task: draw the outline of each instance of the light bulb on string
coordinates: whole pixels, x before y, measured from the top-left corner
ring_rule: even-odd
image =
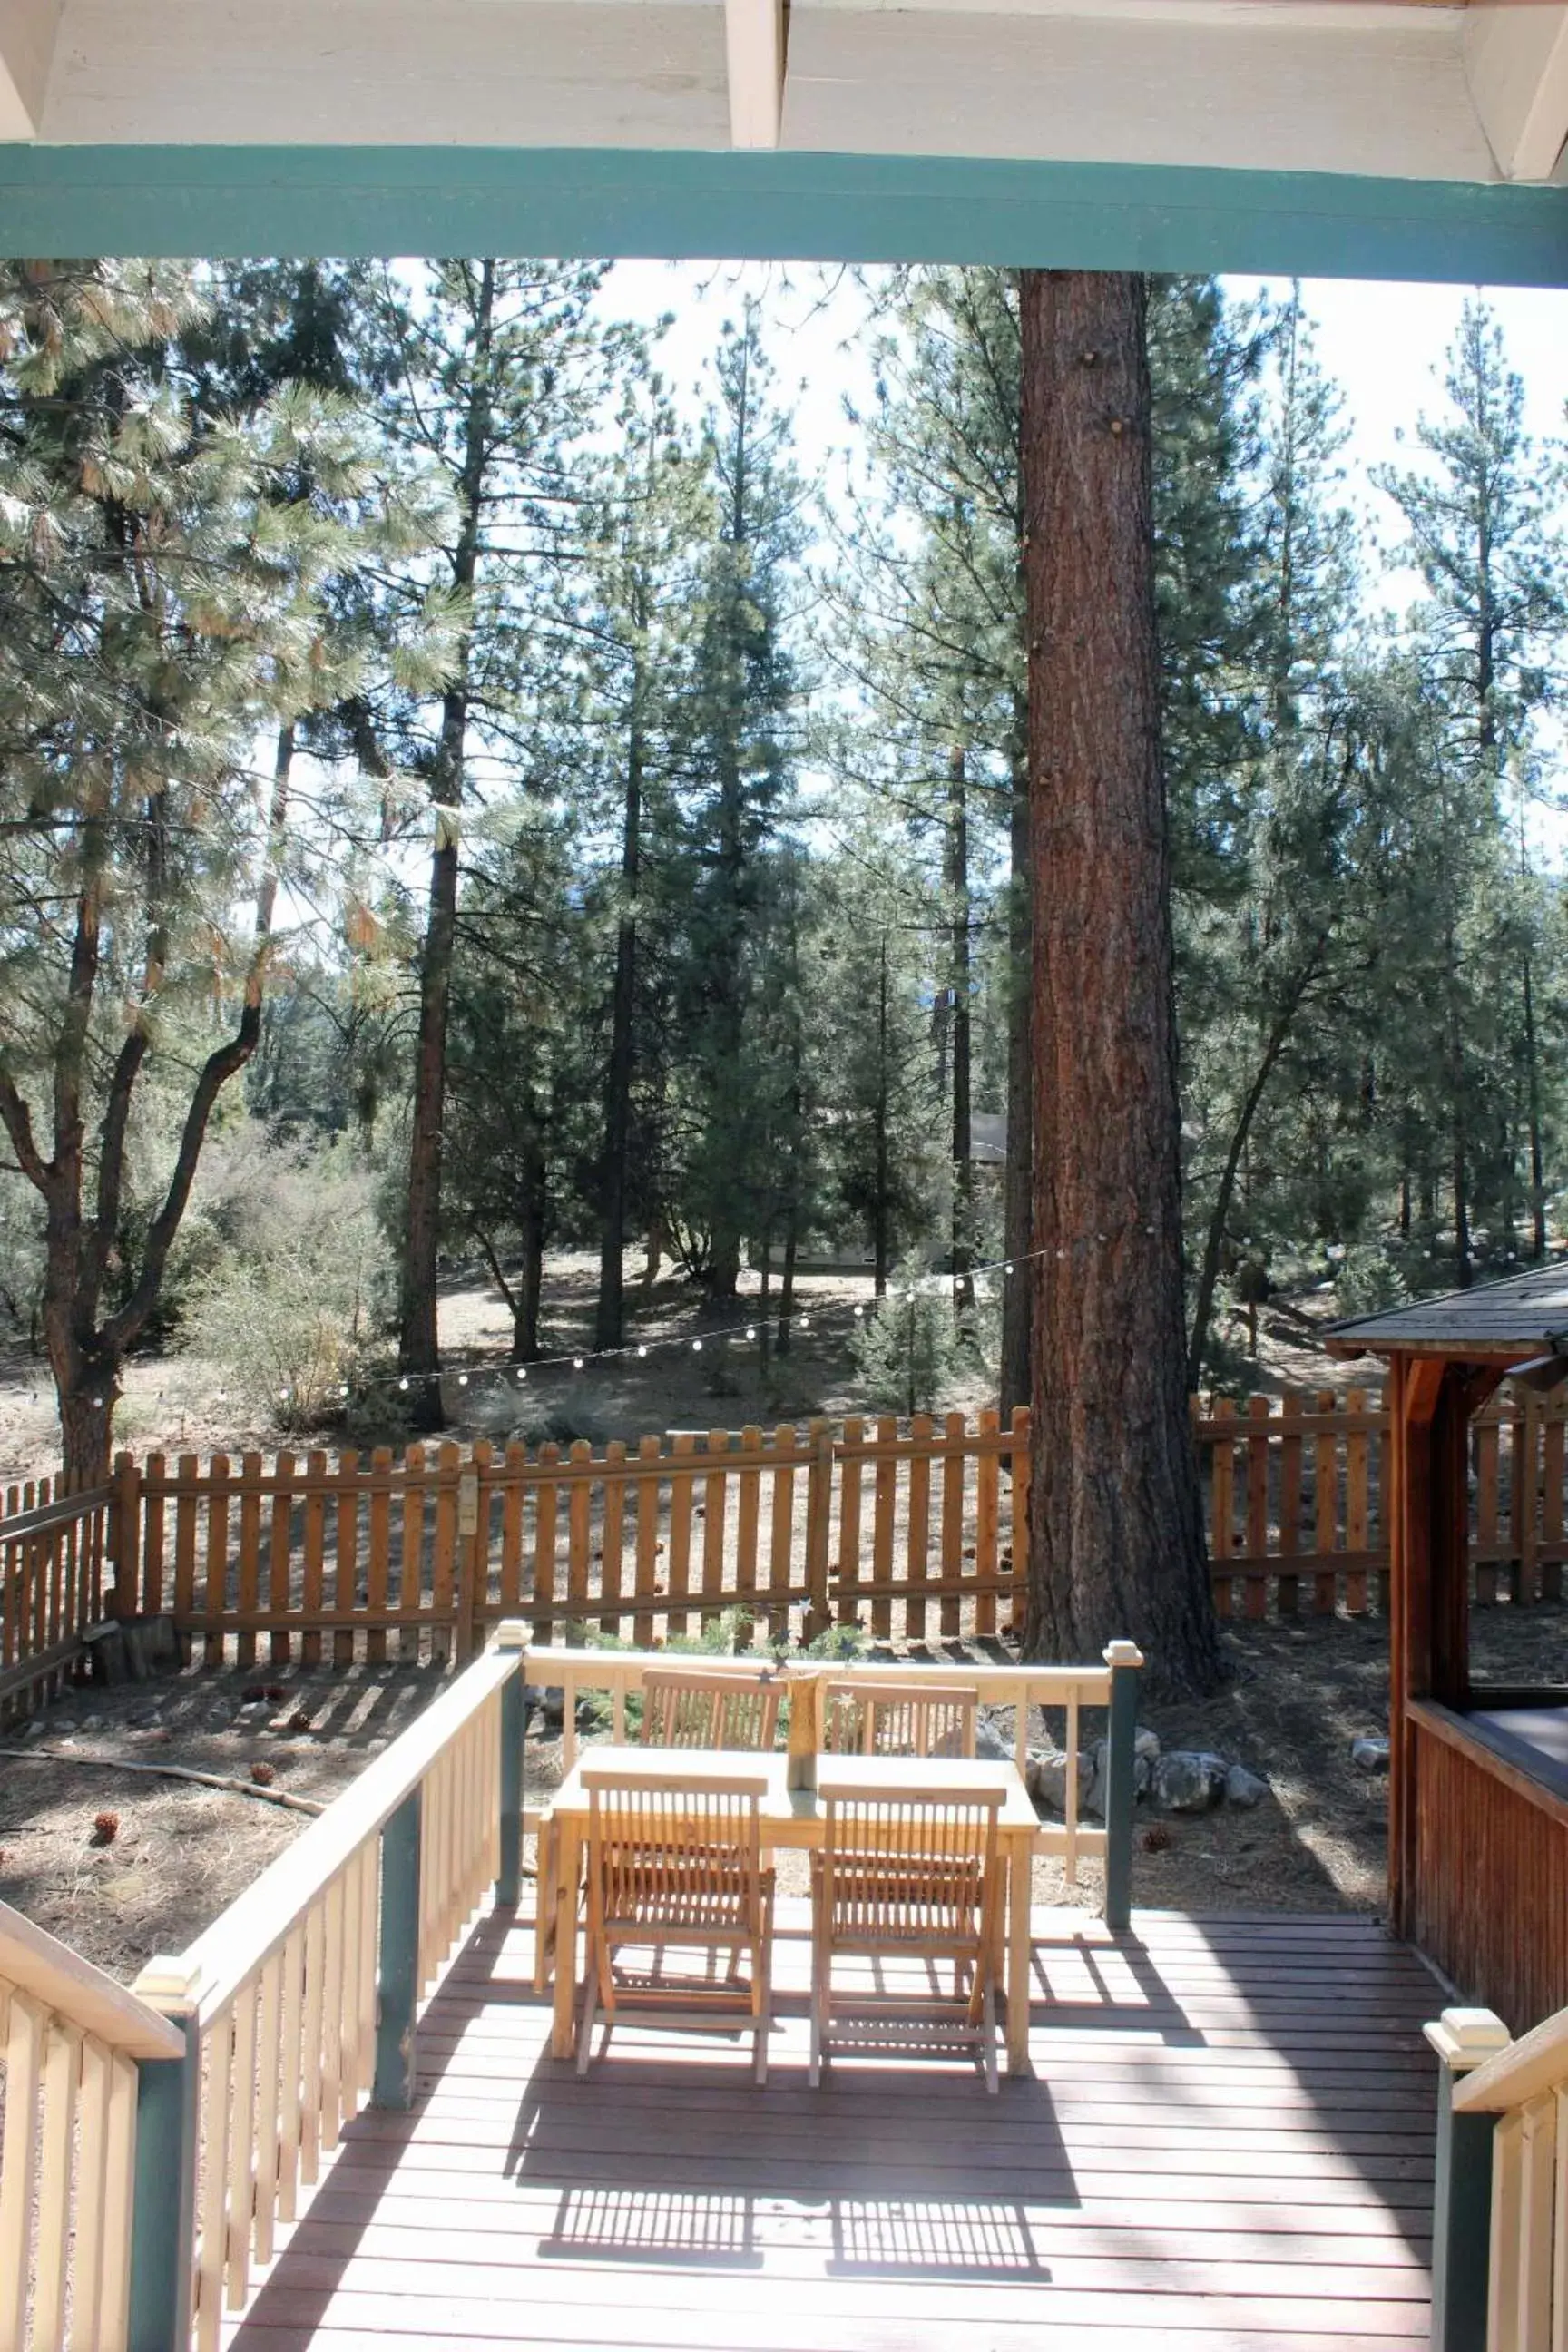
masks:
[[[647,1349],[646,1344],[639,1344],[637,1349],[637,1354],[639,1360],[647,1358]]]
[[[527,1377],[526,1369],[519,1368],[516,1372],[516,1379],[519,1384],[525,1383]]]
[[[700,1352],[702,1348],[702,1339],[697,1339],[691,1342],[692,1352]]]
[[[458,1386],[465,1388],[469,1384],[469,1376],[466,1373],[462,1373],[458,1375]]]
[[[584,1360],[583,1357],[579,1355],[574,1357],[572,1360],[574,1371],[583,1371]]]
[[[400,1391],[405,1392],[409,1390],[410,1383],[407,1377],[404,1377],[399,1380],[398,1385]]]
[[[755,1325],[748,1325],[745,1328],[745,1337],[747,1340],[754,1340],[756,1336]]]

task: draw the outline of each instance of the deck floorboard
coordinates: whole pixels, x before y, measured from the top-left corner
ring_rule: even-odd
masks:
[[[1421,1962],[1362,1917],[1141,1915],[1121,1938],[1079,1913],[1037,1914],[1030,2080],[1005,2081],[994,2100],[963,2064],[839,2063],[819,2093],[805,2084],[805,1922],[785,1905],[775,1969],[780,2009],[764,2092],[751,2087],[747,2045],[623,2028],[585,2081],[549,2058],[549,2009],[531,1996],[532,1928],[500,1918],[482,1921],[422,2022],[416,2109],[361,2117],[227,2342],[231,2352],[420,2352],[438,2345],[595,2352],[1415,2352],[1427,2339],[1435,2084],[1421,2030],[1443,1997]]]

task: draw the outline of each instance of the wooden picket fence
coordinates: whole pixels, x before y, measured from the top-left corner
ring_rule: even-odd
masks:
[[[1027,1540],[1024,1487],[1012,1475],[1030,1443],[1026,1413],[967,1422],[959,1414],[644,1436],[634,1444],[382,1448],[369,1454],[119,1457],[110,1488],[52,1500],[46,1487],[11,1490],[0,1528],[0,1699],[65,1670],[95,1618],[171,1612],[205,1665],[297,1657],[305,1664],[469,1658],[499,1619],[522,1615],[541,1643],[591,1627],[648,1645],[736,1608],[781,1631],[857,1623],[877,1642],[988,1641],[1014,1630]],[[1377,1612],[1384,1604],[1388,1551],[1381,1515],[1387,1434],[1380,1397],[1357,1391],[1194,1401],[1193,1424],[1205,1489],[1214,1592],[1221,1613],[1249,1618]],[[1567,1413],[1562,1402],[1510,1390],[1483,1412],[1475,1430],[1472,1539],[1478,1603],[1562,1597]]]
[[[86,1630],[105,1614],[105,1573],[112,1491],[108,1486],[73,1493],[47,1477],[7,1486],[0,1517],[0,1714],[18,1694],[47,1694],[76,1665]]]

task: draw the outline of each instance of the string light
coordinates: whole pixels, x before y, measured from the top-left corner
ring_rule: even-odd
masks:
[[[899,1291],[889,1289],[881,1302],[842,1302],[825,1310],[820,1305],[815,1310],[819,1324],[839,1312],[859,1324],[881,1304],[900,1302],[910,1307],[921,1294],[949,1299],[967,1283],[977,1287],[1017,1273],[1035,1260],[1064,1260],[1106,1242],[1105,1234],[1087,1234],[1070,1248],[1037,1249],[1018,1257],[974,1266],[963,1277],[942,1272],[920,1276]],[[644,1360],[663,1347],[700,1354],[708,1343],[757,1342],[761,1327],[755,1319],[691,1339],[674,1336],[592,1351],[595,1364],[624,1357]],[[458,1372],[453,1380],[458,1389],[483,1391],[489,1381],[506,1384],[510,1375],[520,1386],[526,1382],[530,1368],[536,1373],[566,1369],[579,1374],[587,1368],[588,1355],[580,1352],[537,1359],[531,1367],[496,1367],[492,1371]],[[416,1386],[439,1385],[444,1375],[432,1371],[399,1374],[395,1386],[405,1396]],[[804,1335],[812,1331],[812,1314],[783,1310],[780,1320]],[[279,1403],[292,1402],[295,1391],[285,1388],[279,1390]],[[338,1385],[336,1395],[346,1401],[353,1393],[348,1383]],[[227,1391],[218,1391],[216,1399],[222,1402]],[[1152,1235],[1158,1229],[1151,1224],[1143,1229]],[[995,1288],[984,1295],[998,1296]]]

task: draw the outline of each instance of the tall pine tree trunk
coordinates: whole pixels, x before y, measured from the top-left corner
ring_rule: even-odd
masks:
[[[640,876],[641,793],[645,753],[642,657],[639,652],[634,668],[623,814],[620,907],[605,1098],[600,1190],[600,1270],[595,1344],[601,1349],[618,1348],[624,1339],[624,1262],[637,978],[637,902]],[[639,632],[647,624],[641,608],[635,616]]]
[[[468,709],[468,677],[472,646],[466,635],[458,647],[454,678],[443,697],[442,722],[429,788],[437,819],[420,971],[420,1004],[411,1110],[409,1178],[400,1282],[399,1366],[414,1379],[411,1416],[418,1428],[438,1429],[443,1420],[438,1369],[437,1283],[448,1019],[458,898],[460,818]],[[477,578],[493,404],[490,362],[494,336],[495,264],[487,259],[480,266],[479,298],[475,320],[472,387],[465,423],[464,457],[458,492],[458,535],[453,560],[453,585],[460,595],[471,591]]]
[[[1131,1635],[1145,1649],[1152,1687],[1176,1694],[1211,1691],[1223,1676],[1185,1395],[1176,1067],[1167,834],[1161,768],[1144,281],[1129,274],[1029,271],[1022,273],[1023,417],[1034,940],[1034,1239],[1044,1256],[1033,1328],[1033,1454],[1026,1649],[1034,1657],[1095,1658],[1110,1637]]]
[[[1522,960],[1522,1005],[1526,1065],[1526,1107],[1531,1174],[1531,1242],[1533,1257],[1538,1261],[1545,1257],[1547,1247],[1544,1162],[1542,1125],[1540,1073],[1533,995],[1531,955],[1527,944]]]
[[[1036,1272],[1032,1260],[1031,933],[1026,756],[1021,753],[1016,760],[1011,817],[1011,881],[1009,894],[1009,964],[1007,1105],[1004,1219],[1005,1256],[1016,1271],[1004,1278],[999,1402],[1004,1421],[1030,1397],[1030,1326]]]
[[[874,1115],[874,1181],[872,1221],[874,1293],[879,1301],[886,1295],[891,1254],[890,1082],[889,1077],[888,937],[884,929],[879,945],[878,1013],[878,1065]]]
[[[952,1252],[956,1320],[962,1332],[973,1329],[973,1196],[972,1109],[971,908],[967,788],[963,745],[955,743],[950,751],[946,845],[946,880],[950,911],[950,946],[952,1000]]]

